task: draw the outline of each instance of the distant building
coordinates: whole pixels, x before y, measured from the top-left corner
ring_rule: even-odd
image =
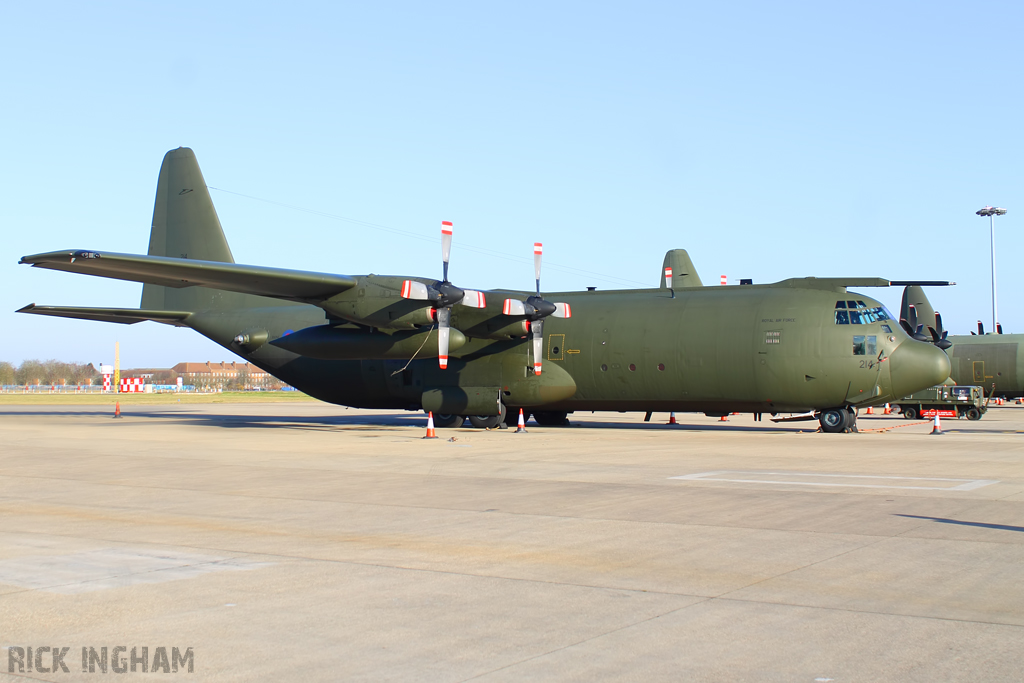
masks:
[[[183,378],[186,384],[192,384],[198,387],[218,386],[224,387],[230,384],[250,389],[268,388],[272,386],[280,386],[281,382],[265,371],[250,363],[222,362],[181,362],[170,369]]]

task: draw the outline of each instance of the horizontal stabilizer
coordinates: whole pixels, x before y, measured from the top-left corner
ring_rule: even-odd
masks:
[[[178,326],[184,326],[182,322],[192,314],[190,312],[146,310],[139,309],[75,307],[42,306],[31,304],[15,312],[67,318],[71,318],[125,324],[133,324],[145,321],[153,321]]]
[[[177,288],[196,286],[302,302],[317,302],[354,287],[357,280],[348,276],[229,263],[178,258],[77,250],[69,250],[26,256],[21,259],[21,263],[44,268]]]

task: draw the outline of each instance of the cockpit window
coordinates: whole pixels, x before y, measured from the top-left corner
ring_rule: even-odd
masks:
[[[876,353],[877,341],[877,336],[853,335],[853,355],[873,355]]]
[[[861,301],[851,301],[837,301],[835,311],[835,324],[869,324],[881,321],[887,321],[893,318],[883,306],[869,308]]]

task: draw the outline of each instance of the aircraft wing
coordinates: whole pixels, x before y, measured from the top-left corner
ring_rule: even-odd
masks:
[[[343,275],[283,269],[222,262],[167,257],[78,250],[68,250],[25,256],[19,263],[50,269],[178,288],[196,286],[308,303],[321,301],[355,286],[356,279]]]
[[[192,313],[177,311],[159,311],[140,309],[77,307],[40,306],[30,304],[15,312],[59,317],[81,319],[124,324],[133,324],[145,321],[153,321],[183,327],[182,322]]]
[[[882,287],[911,285],[932,286],[946,286],[955,285],[955,282],[945,281],[894,281],[881,278],[866,277],[824,278],[806,277],[804,278],[792,278],[775,283],[768,286],[777,287],[809,288],[842,291],[849,287]]]

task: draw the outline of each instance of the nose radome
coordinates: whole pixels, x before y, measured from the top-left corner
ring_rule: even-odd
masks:
[[[921,390],[944,382],[950,375],[950,362],[945,352],[931,344],[907,339],[893,351],[890,357],[890,374],[894,397],[900,398]]]

